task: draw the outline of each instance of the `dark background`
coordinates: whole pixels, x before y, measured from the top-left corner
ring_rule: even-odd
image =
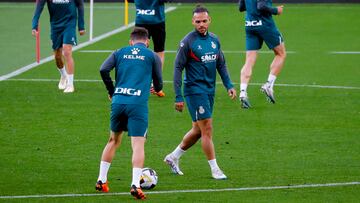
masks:
[[[360,0],[273,0],[273,3],[360,3]],[[209,3],[213,2],[214,3],[236,3],[239,1],[237,0],[173,0],[173,2],[195,3],[205,3],[203,2]],[[35,2],[35,0],[0,0],[0,2]],[[123,2],[123,0],[94,0],[94,2]],[[85,2],[89,2],[89,0],[85,0]]]

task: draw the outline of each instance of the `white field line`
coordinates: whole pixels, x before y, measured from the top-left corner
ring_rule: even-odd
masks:
[[[248,191],[267,190],[290,189],[308,188],[329,187],[336,187],[347,186],[360,185],[360,182],[345,182],[343,183],[336,183],[314,184],[293,185],[283,186],[263,186],[255,187],[233,188],[211,189],[205,189],[183,190],[179,190],[157,191],[149,191],[145,194],[154,194],[189,193],[219,192],[234,191]],[[40,198],[48,198],[71,197],[78,197],[101,196],[116,196],[129,195],[129,192],[119,192],[117,193],[103,193],[81,194],[53,194],[33,195],[11,196],[0,196],[0,199],[19,199]]]
[[[275,86],[292,87],[301,87],[314,88],[333,89],[351,89],[360,90],[360,87],[348,86],[334,86],[324,85],[320,85],[294,84],[275,84]],[[18,78],[20,79],[7,79],[7,81],[15,81],[34,82],[57,82],[60,80],[56,79],[30,79],[22,78],[24,79]],[[80,79],[76,79],[75,82],[102,82],[102,80],[81,79]],[[250,83],[249,85],[261,86],[264,83]],[[169,81],[165,80],[162,82],[167,83],[173,83],[173,81]],[[221,82],[216,82],[217,85],[221,85],[223,83]],[[234,85],[239,85],[239,83],[233,82]]]
[[[332,52],[328,52],[331,54],[360,54],[360,51],[330,51]]]
[[[126,30],[134,26],[135,24],[135,22],[131,22],[133,23],[129,23],[129,25],[120,27],[120,28],[114,30],[107,33],[101,35],[93,39],[93,40],[82,43],[77,46],[74,47],[73,50],[74,51],[95,43],[108,37]],[[50,61],[54,59],[54,57],[52,56],[50,56],[43,59],[41,59],[39,63],[33,62],[35,63],[30,64],[12,72],[8,74],[0,76],[0,81],[5,80],[18,75],[27,71],[40,65]],[[176,9],[178,7],[170,7],[166,9],[165,12],[170,12]]]

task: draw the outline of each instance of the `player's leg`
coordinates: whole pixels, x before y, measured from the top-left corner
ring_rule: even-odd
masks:
[[[54,51],[54,56],[56,64],[61,76],[58,84],[58,88],[62,90],[65,89],[67,82],[67,75],[64,61],[63,54],[62,43],[63,45],[63,32],[56,32],[53,30],[51,30],[51,33],[52,47]]]
[[[63,44],[63,52],[66,63],[67,72],[68,76],[68,82],[64,91],[64,93],[70,93],[74,92],[74,86],[73,82],[74,74],[74,62],[72,54],[72,45],[70,44]]]
[[[111,164],[116,152],[117,148],[121,145],[122,131],[118,132],[115,132],[111,131],[110,133],[110,137],[103,151],[101,158],[99,173],[98,180],[95,189],[99,191],[105,192],[109,192],[109,188],[107,179],[107,175]]]
[[[157,24],[153,25],[150,25],[149,32],[152,38],[154,46],[154,52],[158,55],[161,60],[162,64],[162,71],[164,70],[165,52],[165,43],[166,35],[165,22]],[[165,95],[165,94],[163,90],[161,91],[156,93],[156,95],[160,97],[164,97]]]

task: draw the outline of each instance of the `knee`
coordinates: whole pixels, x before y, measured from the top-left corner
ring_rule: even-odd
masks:
[[[109,144],[116,147],[117,148],[120,146],[121,142],[121,140],[119,139],[113,138],[115,137],[110,137],[109,142],[108,140],[108,144]]]
[[[67,58],[72,57],[72,51],[70,50],[64,50],[64,57]]]
[[[206,124],[202,130],[202,131],[201,135],[205,138],[211,138],[212,136],[212,134],[213,128],[211,124],[207,124],[207,126]]]

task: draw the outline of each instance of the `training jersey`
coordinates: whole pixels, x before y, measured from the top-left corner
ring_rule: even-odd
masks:
[[[272,17],[272,15],[277,15],[278,11],[276,7],[272,7],[272,0],[240,0],[239,3],[239,9],[241,12],[246,10],[245,23],[246,28],[256,27],[263,26],[272,27],[270,26],[275,26],[275,23]]]
[[[165,18],[164,3],[168,1],[166,0],[128,0],[128,2],[134,2],[136,7],[136,18],[135,23],[138,24],[158,24],[164,22],[165,22]]]
[[[174,88],[176,95],[176,102],[182,102],[183,98],[181,89],[182,83],[182,72],[185,67],[184,84],[184,96],[196,94],[208,94],[215,95],[216,70],[218,72],[227,90],[231,89],[233,86],[229,76],[224,56],[220,46],[220,42],[215,34],[208,32],[204,35],[201,34],[195,30],[186,35],[184,39],[181,41],[176,57],[174,67]]]
[[[36,7],[33,19],[32,20],[32,29],[38,29],[38,22],[42,11],[44,7],[45,3],[47,3],[48,11],[49,11],[51,28],[54,32],[61,30],[70,26],[76,27],[77,17],[78,19],[78,30],[85,30],[84,23],[84,4],[83,0],[37,0]]]
[[[128,46],[115,51],[109,56],[101,66],[100,73],[103,81],[108,91],[109,95],[112,95],[112,103],[121,104],[134,104],[147,105],[148,99],[150,92],[151,83],[152,81],[156,92],[162,90],[163,83],[162,80],[161,61],[157,54],[147,48],[145,44],[141,43],[138,43],[132,46]],[[115,68],[115,87],[110,76],[110,71]]]

